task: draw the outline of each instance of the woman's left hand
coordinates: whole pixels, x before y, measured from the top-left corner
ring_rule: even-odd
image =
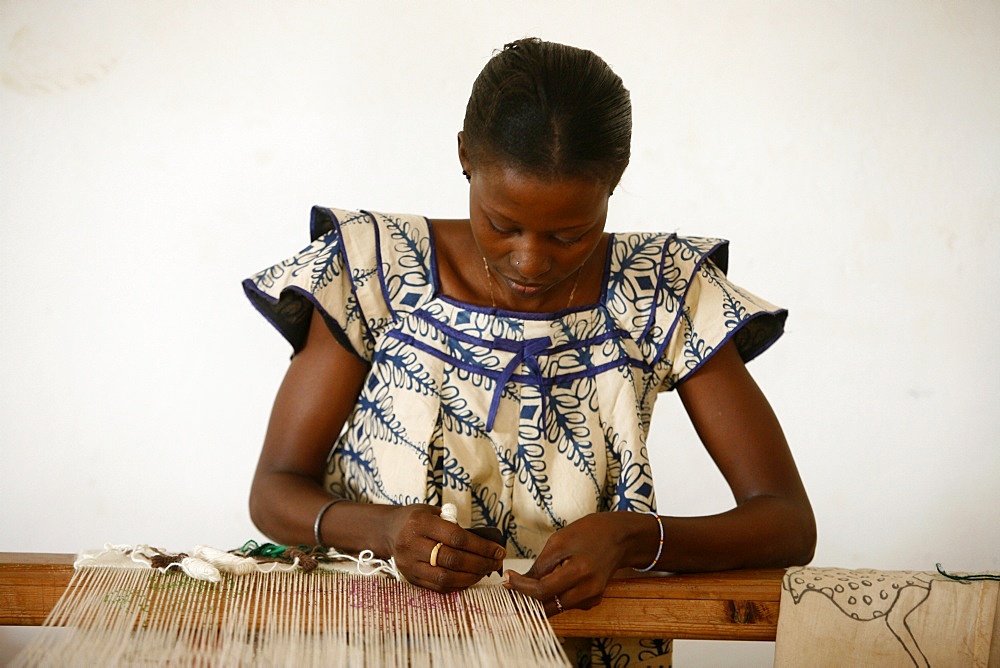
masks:
[[[527,573],[522,575],[512,571],[505,572],[506,586],[541,601],[548,616],[552,616],[570,608],[590,609],[600,603],[609,580],[619,568],[631,565],[626,557],[634,547],[648,542],[645,534],[656,530],[652,516],[636,513],[607,512],[587,515],[557,531],[548,539],[541,553]]]

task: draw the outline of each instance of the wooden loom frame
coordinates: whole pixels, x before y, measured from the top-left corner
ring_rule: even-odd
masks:
[[[759,569],[712,573],[639,576],[631,575],[610,582],[601,604],[590,610],[571,610],[550,619],[556,635],[567,637],[598,636],[711,640],[739,640],[774,641],[776,636],[783,569]],[[41,626],[66,589],[73,572],[74,555],[60,554],[0,552],[0,626]]]

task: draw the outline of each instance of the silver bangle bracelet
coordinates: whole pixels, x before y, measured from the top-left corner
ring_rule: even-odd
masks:
[[[645,513],[656,518],[659,529],[659,541],[656,554],[650,565],[644,568],[640,568],[632,569],[638,572],[647,572],[653,569],[661,558],[664,541],[664,529],[662,519],[657,512],[650,511]]]
[[[325,550],[329,548],[324,543],[322,537],[321,526],[323,518],[327,511],[334,505],[347,499],[339,498],[335,498],[324,504],[317,514],[314,525],[314,534],[315,544]]]

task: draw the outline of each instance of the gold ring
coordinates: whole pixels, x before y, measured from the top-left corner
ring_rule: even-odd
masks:
[[[558,596],[554,596],[554,601],[559,612],[563,612],[564,610],[560,600]]]
[[[430,554],[430,558],[429,562],[432,567],[437,567],[437,559],[439,551],[443,544],[444,543],[438,542],[432,550]]]

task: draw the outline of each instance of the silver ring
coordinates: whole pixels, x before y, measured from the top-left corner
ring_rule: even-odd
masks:
[[[563,612],[564,610],[560,600],[558,596],[554,596],[554,601],[559,612]]]

